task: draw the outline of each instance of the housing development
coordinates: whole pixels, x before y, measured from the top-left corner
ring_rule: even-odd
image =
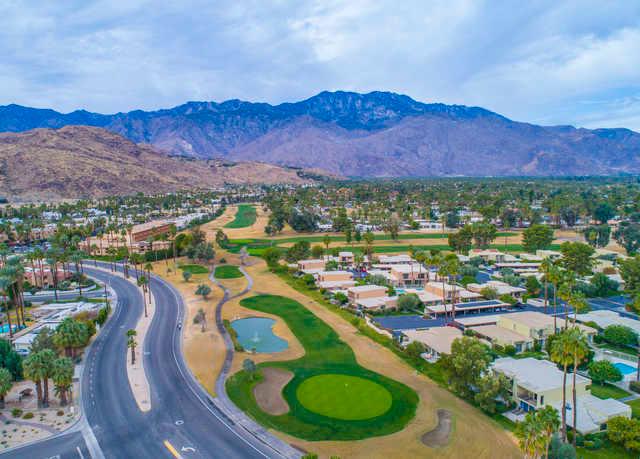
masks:
[[[638,459],[640,451],[640,2],[412,0],[157,1],[91,0],[67,2],[0,1],[0,390],[0,459]]]

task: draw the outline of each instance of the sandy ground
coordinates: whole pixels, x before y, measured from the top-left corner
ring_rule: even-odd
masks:
[[[6,402],[5,409],[0,411],[0,451],[5,449],[36,440],[42,439],[62,431],[71,426],[79,415],[79,411],[75,397],[72,403],[65,407],[61,407],[57,398],[54,394],[52,382],[50,380],[50,407],[45,409],[38,409],[34,384],[30,381],[20,381],[15,384],[5,398]],[[31,388],[35,391],[32,396],[19,400],[19,392],[27,388]],[[14,417],[11,412],[15,407],[23,411],[20,417]],[[76,382],[73,389],[74,395],[78,393],[79,387]],[[33,413],[33,417],[27,420],[23,417],[28,413]]]
[[[325,457],[335,455],[345,458],[383,458],[436,457],[455,458],[466,457],[485,458],[522,457],[515,442],[509,434],[479,411],[440,387],[424,376],[418,374],[388,349],[359,334],[349,322],[290,287],[282,280],[267,270],[263,260],[251,259],[255,264],[246,268],[255,281],[253,294],[266,293],[288,296],[300,302],[335,329],[344,341],[353,348],[360,364],[404,383],[416,390],[420,397],[416,416],[403,431],[387,436],[352,442],[309,442],[275,432],[281,437],[292,444]],[[452,413],[454,429],[450,443],[446,446],[436,450],[423,445],[421,436],[437,427],[438,421],[436,411],[443,407]],[[238,355],[234,361],[234,368],[238,370],[244,356]],[[293,351],[290,349],[271,358],[278,360],[284,359],[284,354]],[[266,354],[255,358],[260,361],[270,359]]]
[[[231,296],[235,296],[245,289],[247,285],[247,281],[244,276],[240,278],[226,279],[217,279],[219,283],[229,290]]]
[[[282,390],[293,377],[293,373],[287,370],[276,368],[265,368],[261,371],[264,379],[254,387],[253,392],[254,396],[259,407],[266,413],[277,416],[287,413],[290,409],[282,394]]]
[[[437,413],[438,417],[438,423],[436,428],[426,433],[422,436],[421,440],[426,446],[433,447],[440,447],[444,446],[448,443],[453,426],[453,421],[451,413],[448,411],[440,408]]]
[[[224,361],[224,343],[215,326],[215,307],[223,295],[222,290],[209,281],[207,274],[194,274],[188,283],[184,281],[180,270],[174,271],[172,262],[168,263],[172,272],[167,273],[167,267],[164,261],[154,263],[154,272],[169,282],[178,289],[184,300],[186,308],[186,315],[183,324],[183,350],[186,362],[196,378],[210,394],[214,395],[215,381]],[[204,311],[207,322],[205,333],[201,329],[201,324],[193,324],[193,318],[201,307]],[[211,287],[212,291],[206,299],[194,293],[200,283],[205,283]]]

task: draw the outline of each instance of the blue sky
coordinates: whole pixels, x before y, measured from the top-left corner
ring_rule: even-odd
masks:
[[[628,127],[640,132],[640,1],[510,1],[428,0],[270,1],[71,1],[5,1],[0,4],[0,104],[13,103],[69,111],[79,108],[106,113],[142,108],[147,110],[174,106],[189,100],[224,100],[232,98],[273,103],[301,100],[323,90],[387,90],[406,94],[417,100],[482,106],[514,119],[544,124],[570,124],[589,127]]]

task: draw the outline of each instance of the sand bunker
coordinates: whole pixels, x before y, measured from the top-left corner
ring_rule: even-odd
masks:
[[[272,415],[281,415],[286,413],[290,410],[288,404],[281,394],[284,387],[293,377],[293,373],[289,371],[277,368],[270,367],[262,369],[263,380],[254,387],[253,392],[254,396],[259,407],[265,412]]]
[[[436,428],[422,435],[421,440],[424,445],[434,448],[446,446],[448,442],[452,427],[452,413],[444,409],[438,409],[437,413],[438,417],[438,424]]]

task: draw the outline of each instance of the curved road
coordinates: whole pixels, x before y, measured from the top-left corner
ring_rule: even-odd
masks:
[[[156,312],[141,352],[151,388],[152,410],[146,413],[139,411],[127,379],[125,358],[127,354],[125,332],[136,324],[143,311],[141,292],[130,282],[103,270],[85,267],[86,274],[108,283],[118,296],[118,304],[113,314],[85,356],[82,387],[83,420],[68,432],[37,443],[2,453],[1,458],[138,458],[249,458],[282,457],[268,443],[253,436],[243,424],[234,422],[221,412],[214,401],[196,382],[187,368],[182,357],[181,339],[177,324],[182,320],[183,310],[182,299],[172,286],[152,275],[151,287],[156,303]]]

